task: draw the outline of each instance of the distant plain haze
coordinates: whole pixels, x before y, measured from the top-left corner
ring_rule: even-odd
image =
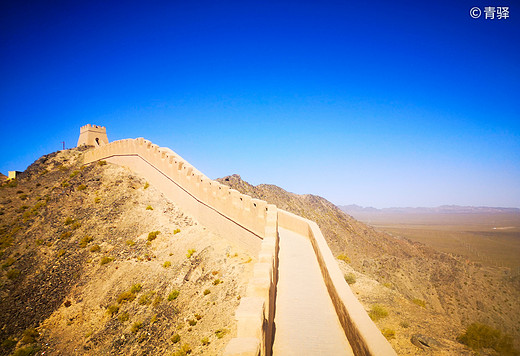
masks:
[[[109,140],[143,137],[177,152],[212,179],[236,173],[252,184],[271,183],[298,194],[317,194],[339,205],[355,204],[374,207],[462,205],[471,206],[520,207],[520,50],[517,44],[520,33],[520,7],[511,7],[509,19],[471,19],[469,11],[474,5],[483,9],[489,2],[461,1],[410,2],[268,1],[257,2],[173,1],[130,2],[4,1],[0,3],[0,172],[23,170],[40,156],[60,149],[64,140],[68,148],[76,145],[80,127],[88,123],[106,126]],[[491,5],[512,6],[505,2]]]

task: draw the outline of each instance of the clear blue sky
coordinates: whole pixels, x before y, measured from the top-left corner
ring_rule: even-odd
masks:
[[[511,1],[381,1],[359,2],[337,1],[94,1],[33,1],[6,0],[0,4],[0,171],[22,170],[42,155],[60,149],[63,140],[69,148],[76,145],[80,126],[90,123],[107,126],[109,140],[144,137],[159,145],[170,147],[211,178],[237,173],[252,184],[273,183],[295,193],[320,194],[334,203],[381,207],[400,206],[434,206],[446,204],[520,207],[520,8]],[[487,6],[510,6],[510,18],[500,20],[471,19],[469,9]]]

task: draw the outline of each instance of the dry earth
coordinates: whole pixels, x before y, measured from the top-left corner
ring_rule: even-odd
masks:
[[[225,239],[207,230],[169,201],[143,179],[118,166],[94,164],[82,166],[82,151],[73,149],[44,156],[28,168],[16,182],[4,183],[0,191],[0,331],[1,355],[15,354],[20,355],[36,353],[50,355],[160,355],[183,354],[181,348],[193,350],[191,354],[218,355],[236,331],[234,312],[245,289],[255,260]],[[160,231],[154,239],[149,232]]]
[[[388,315],[375,322],[387,337],[398,354],[403,355],[431,354],[440,355],[463,355],[473,353],[455,340],[464,331],[467,325],[473,322],[482,322],[511,335],[518,350],[520,343],[520,277],[509,268],[484,266],[470,261],[461,256],[440,252],[421,243],[373,229],[339,210],[335,205],[318,196],[293,194],[273,185],[264,184],[253,186],[242,180],[237,174],[217,180],[241,192],[277,205],[281,208],[317,222],[335,256],[342,257],[337,261],[344,274],[352,273],[355,280],[350,286],[368,312],[378,305],[387,311]],[[411,342],[412,337],[419,334],[434,339],[429,347],[420,348]]]

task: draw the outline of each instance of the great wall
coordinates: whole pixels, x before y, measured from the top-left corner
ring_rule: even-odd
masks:
[[[237,335],[227,345],[223,355],[328,355],[397,355],[391,346],[372,321],[347,284],[317,224],[313,222],[241,193],[208,178],[170,149],[157,146],[142,138],[121,140],[109,143],[104,126],[86,125],[81,128],[78,145],[91,145],[96,147],[84,153],[84,164],[102,160],[127,167],[145,178],[166,196],[205,226],[244,248],[257,258],[253,276],[248,285],[247,296],[242,298],[235,314],[237,325]]]

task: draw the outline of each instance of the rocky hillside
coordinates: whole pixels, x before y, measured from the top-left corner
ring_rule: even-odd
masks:
[[[244,181],[236,174],[218,180],[241,192],[277,205],[281,208],[317,222],[340,266],[347,276],[353,290],[368,311],[381,308],[389,313],[375,321],[400,355],[416,355],[421,347],[432,350],[435,354],[469,354],[471,353],[455,340],[471,322],[482,322],[513,335],[517,349],[520,343],[520,279],[505,268],[489,268],[465,260],[461,257],[439,252],[422,244],[375,230],[344,213],[328,201],[318,196],[293,194],[273,185],[264,184],[253,186]],[[421,344],[418,339],[431,341],[429,347]]]
[[[180,355],[192,350],[192,354],[219,354],[235,332],[234,312],[252,271],[252,258],[222,238],[207,230],[169,201],[143,179],[118,166],[101,163],[82,165],[82,150],[72,149],[44,156],[34,163],[15,181],[2,182],[0,194],[0,355],[28,355],[33,354],[60,355]]]

